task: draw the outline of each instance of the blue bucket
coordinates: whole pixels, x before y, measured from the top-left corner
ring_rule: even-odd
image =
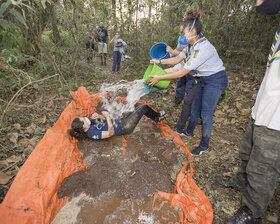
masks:
[[[153,59],[162,60],[160,59],[165,59],[170,57],[169,53],[167,52],[166,51],[167,44],[162,42],[160,42],[152,46],[152,48],[150,50],[150,57]]]

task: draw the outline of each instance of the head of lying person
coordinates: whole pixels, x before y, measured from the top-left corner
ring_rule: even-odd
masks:
[[[70,133],[70,136],[74,137],[79,140],[83,140],[83,139],[87,138],[86,131],[90,128],[91,122],[87,117],[78,117],[80,118],[76,118],[72,121]]]
[[[197,9],[192,9],[188,11],[187,11],[183,21],[182,24],[182,29],[180,29],[182,36],[183,34],[186,38],[188,43],[189,44],[193,45],[196,40],[197,36],[202,32],[202,24],[200,20],[201,12]]]

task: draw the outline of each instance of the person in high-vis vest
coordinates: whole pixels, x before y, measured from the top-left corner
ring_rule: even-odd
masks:
[[[248,125],[242,142],[240,148],[239,155],[241,162],[237,173],[231,178],[227,180],[217,178],[216,183],[221,186],[233,188],[242,192],[242,199],[241,206],[234,216],[225,222],[225,224],[252,224],[257,223],[257,218],[261,217],[266,210],[273,196],[276,184],[280,171],[280,25],[279,25],[272,45],[267,64],[266,72],[257,95],[255,103],[252,109],[251,119]],[[280,11],[280,0],[256,0],[256,11],[261,14],[272,15]]]
[[[186,48],[176,57],[168,59],[157,60],[153,59],[149,63],[170,64],[176,64],[182,61],[185,62],[183,67],[178,71],[161,76],[151,76],[150,85],[154,85],[159,81],[165,79],[174,79],[189,75],[193,75],[193,86],[190,92],[184,101],[184,103],[180,117],[174,129],[178,134],[192,137],[198,119],[201,115],[202,123],[202,136],[199,146],[191,151],[191,156],[197,156],[202,154],[208,152],[209,142],[213,124],[213,115],[220,96],[226,88],[228,82],[225,68],[215,48],[204,36],[201,32],[202,30],[202,24],[200,20],[200,10],[193,9],[188,11],[183,24],[184,28],[182,33],[188,40],[188,48]],[[184,130],[187,120],[190,117],[188,128]]]

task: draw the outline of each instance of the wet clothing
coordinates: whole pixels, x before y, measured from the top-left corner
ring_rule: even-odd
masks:
[[[190,91],[191,93],[189,99],[185,99],[182,112],[176,126],[177,130],[183,130],[185,126],[191,110],[191,115],[187,131],[189,134],[193,134],[194,129],[197,123],[198,118],[201,116],[202,120],[202,138],[199,146],[203,148],[208,148],[211,132],[212,131],[213,115],[220,96],[225,91],[228,81],[226,72],[222,61],[219,57],[215,47],[201,34],[199,34],[193,46],[189,46],[180,53],[180,56],[184,58],[185,65],[184,66],[186,69],[191,70],[193,78],[195,78],[195,89]]]
[[[147,105],[143,105],[139,107],[133,112],[129,113],[118,121],[119,120],[112,120],[112,122],[116,136],[128,134],[133,132],[134,129],[140,120],[144,115],[156,122],[159,117],[160,117],[160,113],[157,112]],[[92,139],[93,140],[97,140],[102,139],[102,131],[108,131],[108,124],[106,120],[102,119],[93,119],[95,120],[91,120],[91,124],[90,127],[86,133],[88,138]]]
[[[91,124],[90,127],[86,133],[88,138],[92,139],[93,140],[97,140],[102,139],[102,131],[108,131],[108,124],[106,120],[102,119],[93,119],[95,120],[91,120]],[[118,121],[116,120],[112,120],[112,122],[114,129],[115,135],[119,135],[120,129],[120,125]]]
[[[157,112],[147,105],[143,105],[139,107],[133,112],[129,113],[120,120],[120,135],[124,135],[127,134],[132,133],[136,126],[140,120],[144,115],[152,120],[157,122],[159,120],[156,120],[160,117],[160,113]]]

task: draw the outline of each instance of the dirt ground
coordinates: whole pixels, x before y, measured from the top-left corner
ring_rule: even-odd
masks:
[[[154,122],[148,119],[143,118],[133,133],[125,137],[127,145],[124,152],[122,136],[116,136],[112,138],[99,141],[94,141],[86,140],[79,143],[78,147],[84,154],[88,167],[80,172],[75,173],[63,181],[58,192],[59,197],[68,196],[77,196],[82,192],[92,196],[98,196],[102,193],[110,191],[119,191],[123,196],[130,197],[134,200],[140,200],[147,196],[153,196],[154,191],[162,191],[172,193],[174,188],[171,177],[175,178],[182,165],[177,156],[178,150],[174,144],[160,138],[160,134]]]
[[[239,162],[238,151],[250,114],[262,77],[246,72],[228,71],[229,79],[226,100],[217,106],[214,118],[213,129],[210,144],[209,153],[191,159],[196,171],[194,178],[196,183],[207,196],[214,210],[214,224],[222,224],[228,217],[232,216],[240,206],[241,194],[235,190],[219,188],[215,184],[215,177],[231,177],[237,169]],[[5,180],[0,185],[0,201],[2,201],[20,167],[28,157],[34,147],[42,137],[46,130],[52,126],[71,99],[69,95],[56,92],[50,94],[55,87],[51,85],[43,89],[46,94],[39,94],[43,87],[41,86],[34,88],[34,94],[28,95],[29,99],[25,101],[23,95],[15,106],[17,112],[22,112],[23,117],[10,114],[13,125],[2,130],[0,158],[1,178],[5,175]],[[110,140],[93,144],[101,144],[100,148],[106,148],[106,153],[102,151],[96,151],[96,153],[89,153],[93,143],[87,141],[82,143],[78,146],[85,153],[85,157],[89,165],[88,169],[80,172],[81,178],[96,178],[106,175],[120,175],[122,181],[117,182],[116,186],[120,189],[119,194],[126,196],[130,194],[135,200],[138,196],[137,191],[133,192],[131,187],[123,183],[133,184],[128,181],[132,178],[138,183],[137,175],[143,175],[140,170],[148,159],[150,163],[146,168],[155,166],[159,168],[165,167],[160,172],[170,179],[164,179],[160,187],[164,187],[166,191],[171,191],[174,178],[174,161],[184,162],[184,155],[171,153],[172,157],[164,158],[153,155],[158,159],[151,161],[146,148],[142,149],[143,154],[137,152],[136,148],[132,154],[127,153],[127,160],[118,158],[122,155],[121,146],[121,138],[115,137]],[[121,75],[111,74],[112,61],[108,60],[107,66],[101,66],[98,58],[94,58],[94,62],[88,66],[83,60],[85,69],[91,72],[83,73],[85,81],[84,85],[90,93],[96,93],[102,83],[116,82],[122,79],[131,81],[142,75],[133,72],[133,65],[126,63],[121,64]],[[143,97],[142,100],[151,101],[152,108],[166,110],[167,114],[166,120],[171,127],[175,125],[180,113],[181,106],[174,107],[173,103],[175,92],[176,82],[172,81],[169,87],[160,92],[152,93]],[[278,179],[276,190],[272,200],[259,223],[264,224],[280,223],[280,179]],[[81,183],[80,188],[75,191],[67,191],[67,183],[71,182],[70,178],[65,180],[63,187],[59,190],[59,196],[71,195],[75,196],[82,192],[98,195],[103,191],[99,185],[92,189],[87,189],[86,183],[74,173],[75,180],[74,184]],[[199,144],[201,133],[201,126],[197,125],[193,139],[183,138],[183,140],[190,150]],[[100,162],[93,163],[94,157],[100,155],[103,162],[107,159],[111,159],[109,166],[119,167],[120,163],[126,165],[118,174]],[[135,138],[128,136],[128,147],[133,148],[131,143],[135,142],[138,146],[146,138],[150,141],[157,141],[148,135],[141,136],[142,132]],[[149,195],[152,190],[148,188],[143,190],[141,187],[142,193]],[[162,148],[156,149],[165,151],[175,147],[171,146],[164,147],[164,143]],[[96,170],[101,168],[100,172],[95,174],[91,170],[94,166]],[[117,147],[111,152],[111,143]],[[152,136],[157,133],[154,129],[150,134]],[[155,182],[152,189],[159,187]],[[101,173],[101,169],[109,172]],[[29,119],[24,119],[27,115]],[[110,190],[109,183],[107,189]],[[138,154],[138,158],[134,155]]]

